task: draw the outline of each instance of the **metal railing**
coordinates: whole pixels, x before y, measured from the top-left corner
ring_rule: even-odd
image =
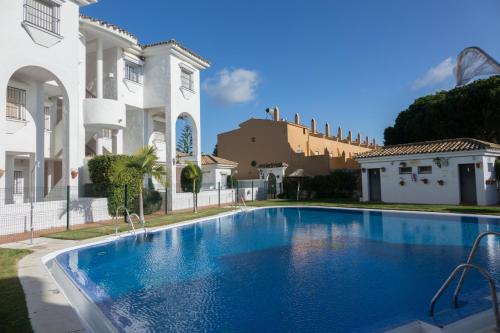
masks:
[[[486,232],[484,232],[479,235],[478,236],[475,241],[472,248],[466,263],[471,265],[475,257],[480,244],[483,238],[490,235],[500,237],[500,232],[490,231]],[[463,270],[463,271],[456,288],[453,295],[453,303],[456,308],[458,305],[458,296],[460,292],[469,269],[467,268]]]
[[[435,305],[437,301],[449,286],[455,277],[460,271],[465,270],[474,269],[478,271],[487,281],[489,285],[491,296],[492,307],[495,319],[496,328],[499,333],[500,331],[500,317],[497,296],[495,282],[492,277],[487,271],[480,267],[472,264],[465,263],[457,266],[453,271],[445,282],[434,296],[431,301],[429,309],[429,313],[432,318],[434,314]]]
[[[40,28],[58,35],[60,34],[60,10],[59,6],[53,3],[47,1],[41,0],[25,0],[24,7],[24,20]]]
[[[128,231],[134,233],[132,234],[136,235],[136,230],[132,218],[136,218],[142,226],[144,230],[144,233],[147,234],[147,231],[145,223],[138,215],[134,213],[130,214],[129,210],[124,206],[121,206],[116,209],[115,217],[114,215],[115,225],[115,236],[118,236],[118,219],[120,210],[124,210],[125,221],[127,222],[128,226]]]

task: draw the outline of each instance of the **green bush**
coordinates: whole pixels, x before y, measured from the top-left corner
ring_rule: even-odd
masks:
[[[288,198],[296,198],[297,192],[298,182],[300,182],[301,197],[306,194],[310,198],[315,195],[320,198],[351,198],[356,196],[360,191],[360,176],[359,171],[345,170],[335,170],[328,175],[320,176],[316,176],[313,178],[301,178],[301,179],[285,177],[284,182],[284,190]]]
[[[192,164],[191,166],[187,166],[182,169],[181,174],[181,189],[185,192],[193,192],[193,182],[187,178],[187,174],[189,173],[189,167],[193,167],[197,169],[197,175],[195,183],[195,193],[199,193],[201,189],[202,186],[203,174],[200,168],[197,164]]]
[[[233,185],[235,189],[236,188],[238,187],[238,180],[236,179],[231,175],[227,175],[227,182],[226,180],[227,188],[229,189],[233,188]]]
[[[113,181],[112,176],[116,167],[120,163],[124,163],[131,156],[123,155],[104,155],[97,156],[88,162],[88,166],[92,185],[85,188],[85,192],[92,193],[92,196],[108,197],[108,209],[110,214],[114,215],[117,208],[123,205],[125,200],[125,186],[127,189],[127,207],[131,208],[135,211],[135,202],[138,197],[139,191],[142,184],[142,175],[132,170],[121,174],[118,178]]]
[[[143,189],[143,196],[144,214],[147,215],[151,214],[160,210],[162,203],[162,199],[161,194],[157,191],[153,189]],[[134,203],[132,211],[137,213],[139,210],[139,202],[138,197]]]

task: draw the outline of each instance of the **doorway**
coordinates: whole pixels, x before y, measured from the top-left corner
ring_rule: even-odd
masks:
[[[368,170],[369,190],[369,201],[382,201],[381,196],[381,186],[380,173],[380,169],[370,169]]]
[[[468,204],[477,204],[476,182],[475,171],[475,164],[459,164],[460,190],[460,199],[461,203]]]

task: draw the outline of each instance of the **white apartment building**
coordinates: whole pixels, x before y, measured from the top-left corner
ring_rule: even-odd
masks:
[[[80,7],[93,4],[97,0],[0,0],[0,20],[3,33],[0,37],[2,48],[0,55],[0,155],[0,189],[13,189],[1,200],[2,204],[23,201],[36,186],[36,201],[42,201],[56,188],[68,185],[75,187],[89,182],[86,161],[95,155],[108,154],[131,154],[144,145],[155,145],[160,159],[166,166],[170,179],[168,198],[171,206],[176,192],[176,122],[179,118],[190,119],[193,129],[193,153],[190,159],[201,165],[200,134],[200,72],[210,66],[208,61],[173,40],[142,46],[134,35],[112,24],[80,15]]]

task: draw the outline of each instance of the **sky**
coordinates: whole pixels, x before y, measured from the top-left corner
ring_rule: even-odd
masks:
[[[336,127],[361,133],[382,142],[384,129],[393,124],[398,113],[408,107],[416,98],[442,90],[451,89],[455,83],[453,73],[457,55],[464,47],[479,46],[495,58],[500,60],[500,0],[346,0],[342,1],[310,0],[140,0],[100,0],[99,3],[83,8],[83,13],[115,24],[135,34],[143,44],[165,40],[173,38],[210,61],[212,67],[202,72],[201,102],[202,152],[211,153],[217,141],[217,134],[237,128],[238,124],[252,117],[266,118],[265,108],[279,106],[282,117],[292,121],[295,113],[299,113],[304,124],[310,125],[310,119],[314,116],[321,130],[328,121],[336,134]]]

